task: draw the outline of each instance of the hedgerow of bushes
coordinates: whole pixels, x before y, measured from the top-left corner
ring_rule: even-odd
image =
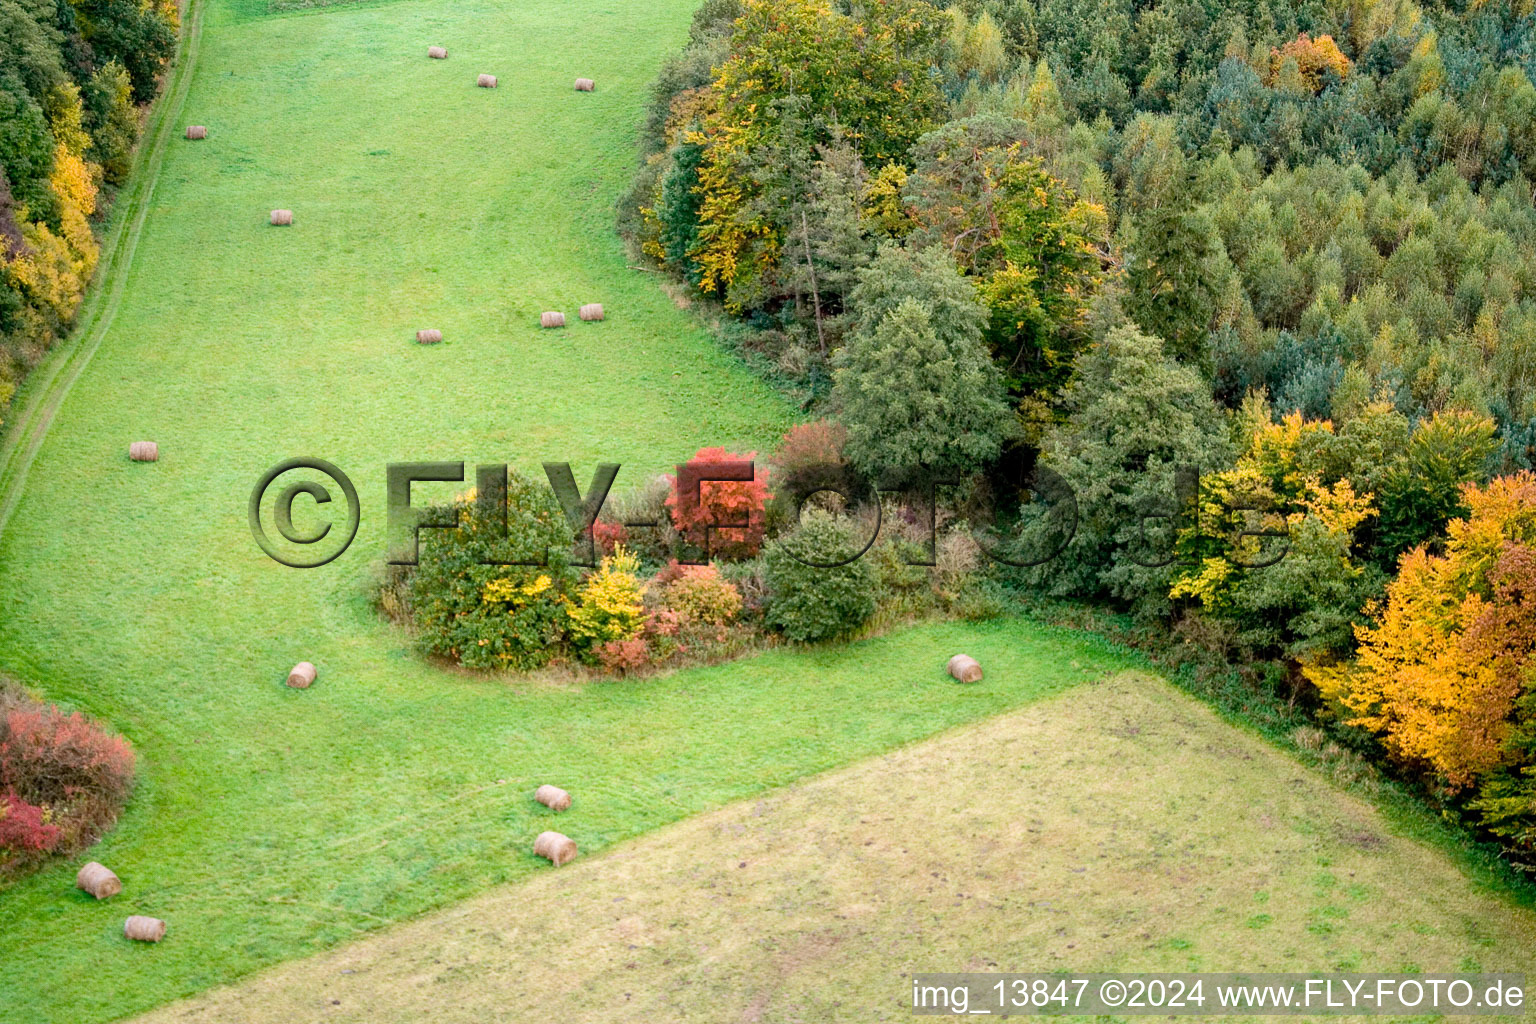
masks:
[[[485,515],[473,493],[427,513],[429,521],[447,522],[457,513],[457,529],[422,529],[418,566],[392,568],[379,593],[381,608],[412,628],[422,651],[477,669],[527,670],[556,665],[616,676],[729,658],[782,641],[810,643],[854,637],[869,629],[948,612],[984,583],[985,567],[951,530],[938,543],[938,565],[928,567],[921,545],[906,541],[906,526],[895,526],[860,559],[871,523],[809,501],[798,518],[771,492],[766,459],[750,481],[701,481],[695,499],[681,494],[674,476],[612,500],[616,512],[604,511],[592,530],[600,562],[584,572],[572,560],[587,548],[577,541],[550,488],[517,473],[509,474],[506,538],[499,537],[499,520]],[[842,432],[825,423],[794,427],[771,462],[794,470],[818,463],[842,465]],[[705,448],[689,461],[702,467],[744,458],[721,448]],[[661,516],[662,529],[627,531],[612,524],[615,514],[635,522],[645,515]],[[690,565],[706,526],[716,560]],[[897,505],[894,523],[907,522]],[[540,561],[539,565],[486,564]]]

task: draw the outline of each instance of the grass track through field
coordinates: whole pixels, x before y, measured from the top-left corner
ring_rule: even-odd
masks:
[[[0,535],[24,490],[27,474],[58,409],[112,324],[151,202],[167,142],[177,131],[177,119],[196,65],[205,0],[188,0],[182,13],[183,27],[178,53],[166,83],[163,97],[155,104],[134,164],[128,188],[117,197],[104,242],[95,282],[82,305],[76,329],[30,376],[14,407],[0,450]]]

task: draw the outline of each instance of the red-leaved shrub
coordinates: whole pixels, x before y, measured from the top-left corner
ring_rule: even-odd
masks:
[[[681,614],[669,608],[662,607],[650,613],[647,620],[646,634],[655,637],[673,637],[677,635],[682,625],[683,619]]]
[[[599,556],[604,557],[611,556],[616,546],[620,544],[625,544],[629,539],[627,530],[623,524],[599,518],[592,525],[592,536]]]
[[[0,794],[0,859],[8,851],[23,853],[46,853],[52,850],[59,840],[61,831],[57,826],[44,823],[44,810],[25,801],[13,793]]]
[[[628,674],[646,666],[650,659],[650,651],[647,641],[643,638],[610,641],[595,648],[599,663],[610,671],[622,674]]]
[[[802,470],[822,466],[836,466],[844,463],[843,449],[847,438],[846,427],[834,420],[825,419],[794,426],[786,433],[773,457],[772,461],[782,474],[792,475]]]
[[[691,487],[679,488],[677,478],[671,477],[671,490],[666,502],[675,528],[693,544],[703,548],[707,527],[711,557],[752,557],[761,546],[766,527],[765,505],[769,498],[767,469],[760,463],[754,463],[752,480],[728,481],[700,480],[696,494]],[[754,461],[757,453],[734,454],[721,447],[701,448],[686,465],[708,475],[710,464]],[[720,524],[746,524],[727,528]]]
[[[0,785],[38,803],[63,803],[87,793],[110,798],[125,798],[133,781],[134,753],[127,740],[107,733],[79,712],[66,714],[55,705],[10,708],[0,721]]]
[[[655,574],[651,581],[652,587],[661,588],[681,578],[689,567],[681,563],[676,559],[670,559],[664,567]]]
[[[90,844],[116,817],[131,790],[134,773],[134,755],[131,745],[121,737],[110,734],[81,713],[66,713],[53,705],[44,705],[20,693],[0,690],[0,793],[5,794],[7,824],[0,826],[0,863],[11,865],[50,851],[68,852]]]

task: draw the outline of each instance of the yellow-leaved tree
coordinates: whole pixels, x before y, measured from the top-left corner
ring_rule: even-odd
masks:
[[[576,649],[589,655],[605,643],[635,639],[644,627],[646,617],[643,602],[643,584],[639,581],[639,558],[619,543],[582,586],[577,599],[568,610],[570,640]]]
[[[1444,555],[1431,555],[1421,546],[1404,556],[1376,622],[1357,628],[1359,651],[1356,661],[1338,666],[1315,666],[1307,672],[1324,695],[1342,707],[1350,722],[1375,732],[1394,756],[1456,791],[1476,786],[1501,774],[1530,775],[1536,671],[1536,476],[1527,471],[1464,489],[1469,517],[1451,522]],[[1529,817],[1536,822],[1536,803],[1530,804]]]
[[[1295,411],[1274,424],[1263,401],[1251,397],[1239,418],[1239,442],[1245,447],[1231,469],[1201,478],[1197,516],[1182,531],[1178,546],[1187,566],[1174,578],[1169,596],[1197,600],[1202,612],[1231,621],[1241,642],[1261,652],[1276,651],[1298,661],[1312,661],[1349,646],[1352,631],[1381,575],[1352,556],[1358,529],[1376,514],[1372,495],[1357,493],[1336,455],[1337,439],[1330,421],[1308,421]]]

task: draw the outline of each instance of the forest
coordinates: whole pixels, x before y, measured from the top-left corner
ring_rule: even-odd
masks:
[[[99,244],[95,233],[112,195],[126,180],[142,125],[142,107],[156,95],[161,70],[174,51],[177,27],[176,0],[0,0],[0,410],[9,402],[23,376],[70,327],[98,262]]]
[[[1061,558],[996,571],[1018,593],[1093,605],[1126,617],[1168,648],[1197,646],[1495,843],[1517,867],[1536,869],[1536,114],[1536,17],[1529,2],[1415,3],[1410,0],[1160,0],[964,0],[944,9],[916,0],[707,0],[653,88],[634,185],[619,206],[620,228],[756,367],[792,391],[838,441],[832,457],[871,477],[918,468],[961,483],[966,501],[1013,509],[1024,540],[1050,517],[1028,499],[1048,471],[1075,494],[1075,528]],[[1160,517],[1169,558],[1147,558],[1148,517]]]

